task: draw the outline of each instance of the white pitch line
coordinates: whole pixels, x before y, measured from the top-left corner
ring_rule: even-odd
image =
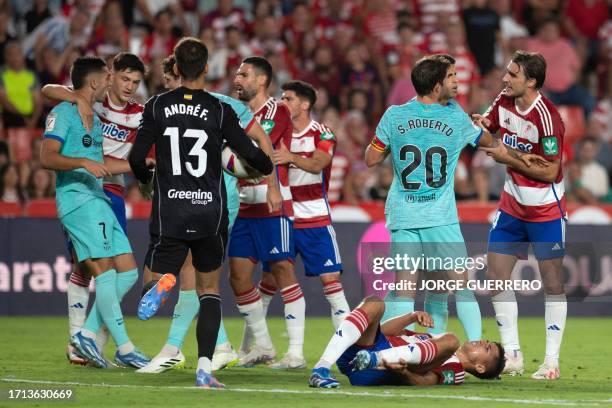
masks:
[[[575,400],[543,399],[516,399],[487,397],[452,395],[420,394],[394,393],[385,391],[378,393],[358,391],[354,392],[349,391],[315,390],[260,389],[251,388],[227,388],[222,390],[212,389],[212,391],[219,392],[260,393],[285,394],[312,395],[337,395],[359,397],[392,398],[411,398],[434,399],[497,402],[538,405],[579,406],[583,406],[587,405],[598,406],[602,403],[607,404],[612,404],[612,399],[604,400]],[[6,382],[34,384],[78,386],[109,388],[155,388],[193,390],[199,390],[199,388],[194,386],[156,386],[150,385],[116,384],[69,382],[7,378],[2,378],[1,381]]]

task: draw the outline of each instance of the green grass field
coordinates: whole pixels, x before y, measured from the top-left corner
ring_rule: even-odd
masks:
[[[484,406],[536,405],[541,406],[612,406],[612,353],[610,338],[611,319],[573,318],[568,320],[562,352],[561,379],[553,382],[532,381],[528,376],[539,367],[544,351],[543,318],[520,319],[520,336],[526,360],[526,376],[492,381],[481,381],[469,376],[463,386],[409,387],[353,387],[341,376],[342,387],[338,390],[324,391],[307,388],[308,371],[276,372],[264,367],[247,369],[233,368],[218,373],[218,378],[229,387],[223,391],[206,391],[193,387],[196,352],[195,334],[192,328],[184,349],[187,360],[186,369],[172,371],[157,375],[139,375],[127,369],[98,369],[68,365],[64,355],[67,338],[67,319],[54,317],[0,317],[0,406],[33,406],[112,407],[121,406],[144,407],[154,406],[181,407],[189,406],[260,407],[286,406],[329,407],[353,407],[378,404],[412,406],[419,404],[440,407],[461,405]],[[145,323],[130,317],[126,323],[133,342],[151,356],[157,353],[165,341],[170,319],[158,318]],[[310,367],[315,363],[332,333],[330,320],[326,318],[309,318],[307,322],[305,353]],[[76,398],[63,402],[26,401],[12,402],[7,398],[8,389],[59,389],[71,387]],[[278,351],[283,351],[287,345],[283,320],[276,318],[268,322]],[[239,343],[242,327],[242,319],[226,319],[226,328],[235,345]],[[484,322],[485,338],[498,339],[498,334],[492,318]],[[452,319],[448,328],[457,333],[462,333],[457,321]],[[105,352],[109,357],[114,350],[110,346]]]

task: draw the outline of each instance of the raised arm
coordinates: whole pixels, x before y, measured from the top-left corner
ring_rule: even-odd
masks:
[[[70,103],[76,103],[81,120],[85,128],[89,131],[93,128],[93,118],[94,112],[90,102],[81,97],[70,88],[62,85],[52,84],[46,84],[41,91],[44,96],[52,100],[69,102]]]
[[[381,324],[381,332],[386,336],[396,336],[401,334],[405,327],[413,323],[417,323],[424,327],[433,328],[434,326],[432,317],[426,312],[420,311],[414,312],[398,316],[387,320]]]

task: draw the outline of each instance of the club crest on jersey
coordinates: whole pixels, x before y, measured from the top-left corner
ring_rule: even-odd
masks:
[[[446,370],[442,372],[442,374],[444,379],[443,382],[445,384],[454,384],[455,380],[455,376],[453,371],[451,370]]]
[[[128,137],[130,132],[127,130],[123,130],[118,127],[115,123],[104,123],[102,126],[102,130],[104,137],[108,138],[122,142],[126,141]]]
[[[269,135],[272,131],[275,125],[275,122],[272,120],[262,120],[261,123],[260,123],[265,132]]]
[[[323,140],[333,140],[334,138],[334,137],[333,133],[329,132],[325,132],[321,134],[320,139]]]
[[[531,152],[534,146],[530,143],[519,142],[517,134],[504,134],[503,139],[503,143],[513,149],[519,150],[527,153]]]
[[[546,137],[542,139],[542,141],[544,150],[544,154],[547,155],[554,155],[558,154],[558,148],[557,139],[554,137]]]

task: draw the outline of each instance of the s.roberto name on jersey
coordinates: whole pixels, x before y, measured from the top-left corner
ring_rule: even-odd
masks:
[[[189,191],[173,189],[169,189],[167,195],[169,199],[176,200],[191,200],[191,204],[196,205],[207,205],[213,201],[213,196],[212,192],[199,189],[196,191]]]

